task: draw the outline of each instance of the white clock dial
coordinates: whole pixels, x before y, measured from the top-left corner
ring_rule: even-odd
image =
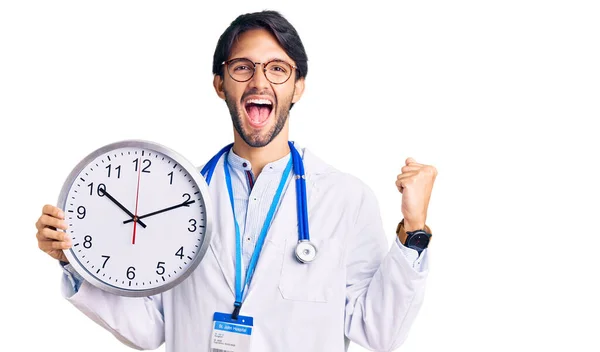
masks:
[[[189,275],[204,255],[210,236],[210,225],[208,219],[209,204],[206,185],[198,170],[179,155],[163,147],[147,142],[121,142],[100,149],[81,162],[73,171],[63,190],[59,204],[65,212],[68,225],[66,232],[71,236],[73,247],[65,252],[70,262],[82,276],[97,286],[110,292],[130,296],[139,296],[155,294],[172,287]]]

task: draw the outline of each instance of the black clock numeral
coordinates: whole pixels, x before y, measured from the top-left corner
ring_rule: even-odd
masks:
[[[151,173],[149,172],[151,171],[147,170],[150,166],[151,165],[151,161],[150,159],[146,159],[143,161],[144,165],[145,165],[147,161],[147,165],[142,169],[142,172]]]
[[[183,245],[176,253],[175,255],[180,257],[180,259],[183,259],[184,254],[183,253]]]
[[[188,231],[191,232],[195,232],[197,229],[196,223],[197,225],[197,223],[195,219],[190,219],[189,221],[191,224],[189,228],[188,226]]]
[[[163,265],[166,263],[164,262],[158,262],[157,266],[157,270],[156,271],[158,275],[163,275],[165,273],[165,269]]]
[[[104,192],[106,189],[106,188],[105,184],[101,183],[100,183],[97,188],[97,193],[99,197],[103,197],[105,195]],[[94,183],[92,181],[88,186],[90,189],[90,195],[93,195],[93,188]]]
[[[103,197],[105,196],[106,187],[105,184],[102,183],[98,185],[97,192],[98,196]]]
[[[187,197],[187,199],[182,203],[186,203],[190,201],[191,199],[191,198],[190,194],[186,193],[185,193],[181,196],[183,197]]]
[[[147,169],[151,166],[151,160],[149,159],[144,159],[142,163],[146,166],[140,171],[146,173],[150,173],[150,170]],[[135,171],[139,171],[138,170],[139,159],[135,159],[133,162],[135,165]]]
[[[86,214],[86,210],[84,206],[79,206],[77,209],[77,214],[78,212],[77,218],[81,219],[85,218]]]
[[[111,256],[102,255],[102,258],[105,258],[104,262],[102,266],[103,270],[104,269],[107,262],[110,257]]]
[[[84,237],[84,241],[83,246],[87,249],[91,248],[92,246],[92,237],[91,235],[87,235]]]
[[[114,169],[117,170],[117,178],[121,178],[120,177],[121,166],[120,165]],[[111,171],[112,167],[111,165],[113,164],[110,164],[105,168],[108,169],[108,177],[111,177]]]
[[[170,185],[172,185],[173,181],[173,173],[172,171],[166,175],[169,176],[170,176]]]
[[[135,277],[135,267],[132,266],[127,269],[127,277],[129,280],[133,280]]]

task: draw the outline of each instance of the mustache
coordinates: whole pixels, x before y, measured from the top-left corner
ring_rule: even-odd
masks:
[[[253,95],[257,95],[268,96],[272,98],[276,105],[278,103],[277,98],[272,92],[265,90],[262,91],[256,88],[251,88],[251,89],[245,92],[242,96],[240,101],[244,101],[247,97]]]

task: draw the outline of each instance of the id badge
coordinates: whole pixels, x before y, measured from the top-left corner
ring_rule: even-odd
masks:
[[[253,328],[253,318],[239,315],[237,320],[231,319],[231,313],[220,313],[214,313],[213,322],[213,329],[211,339],[211,352],[246,352],[250,351],[251,336]]]

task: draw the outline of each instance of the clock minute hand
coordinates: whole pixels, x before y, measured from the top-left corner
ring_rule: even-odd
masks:
[[[137,217],[140,219],[148,217],[155,215],[178,208],[184,206],[189,207],[190,204],[195,203],[195,200],[191,200],[185,202],[156,211],[146,214]],[[125,224],[133,221],[133,219],[129,219],[122,222]]]
[[[131,217],[131,222],[135,218],[134,214],[133,214],[118,201],[111,195],[106,191],[106,189],[99,188],[98,192],[100,193],[101,190],[101,196],[105,196],[108,198],[120,208],[128,215]],[[148,227],[143,222],[139,220],[139,216],[137,219],[137,223],[138,223],[144,228]]]

